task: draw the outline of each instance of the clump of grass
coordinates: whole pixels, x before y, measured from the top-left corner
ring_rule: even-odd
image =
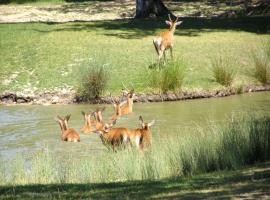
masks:
[[[234,79],[235,74],[234,71],[227,60],[220,58],[218,59],[214,59],[212,62],[212,68],[213,76],[216,82],[222,85],[227,87],[232,85],[232,83]]]
[[[181,89],[185,75],[184,70],[185,72],[185,66],[182,60],[177,60],[175,61],[170,61],[166,63],[163,65],[159,64],[156,68],[151,70],[150,73],[150,84],[152,87],[160,89],[163,93],[170,91],[175,91],[179,89]]]
[[[83,71],[82,76],[80,82],[79,93],[83,98],[87,100],[97,98],[99,98],[107,88],[109,79],[109,74],[108,65],[106,64],[100,63],[96,61],[92,61],[94,62],[90,62],[86,69],[82,70]]]
[[[260,55],[253,53],[254,67],[254,71],[253,75],[255,79],[256,79],[264,85],[266,85],[270,80],[270,42],[269,40],[263,48],[263,53]]]
[[[156,179],[171,177],[191,175],[225,169],[234,169],[247,164],[251,164],[258,161],[264,161],[270,159],[270,119],[265,117],[246,117],[244,116],[233,122],[227,127],[215,125],[206,129],[197,128],[195,132],[189,131],[191,134],[172,137],[160,138],[156,138],[153,142],[153,146],[143,154],[136,149],[128,149],[113,153],[109,151],[101,151],[98,156],[91,156],[83,158],[73,157],[65,158],[55,157],[53,152],[45,152],[36,154],[32,159],[22,162],[22,160],[13,160],[9,163],[15,163],[14,168],[11,172],[8,163],[4,162],[5,166],[0,167],[0,174],[10,174],[9,176],[1,177],[1,184],[6,184],[61,183],[78,183],[101,182],[107,182]],[[28,162],[28,167],[24,164]]]

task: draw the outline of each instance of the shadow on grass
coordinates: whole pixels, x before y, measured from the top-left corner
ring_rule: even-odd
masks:
[[[166,30],[167,28],[163,18],[162,20],[140,19],[130,19],[128,20],[120,20],[102,21],[78,23],[66,23],[61,26],[53,27],[49,29],[34,29],[39,32],[76,31],[94,31],[100,34],[108,36],[112,36],[125,39],[139,39],[151,35],[155,35],[157,30],[161,29]],[[182,18],[183,24],[176,31],[175,35],[184,36],[199,36],[200,33],[208,32],[225,31],[242,31],[254,33],[259,34],[266,34],[270,32],[270,17],[244,17],[242,18],[223,18],[225,19],[217,18]],[[47,24],[51,25],[56,24],[48,22]]]
[[[233,171],[226,171],[218,172],[187,178],[172,178],[155,181],[134,181],[113,183],[87,184],[59,184],[37,185],[3,186],[0,187],[0,199],[3,198],[58,198],[79,199],[83,198],[98,199],[153,199],[204,199],[208,198],[219,199],[242,198],[255,199],[260,199],[270,197],[270,173],[269,162],[267,162],[252,168],[245,168],[241,170]]]

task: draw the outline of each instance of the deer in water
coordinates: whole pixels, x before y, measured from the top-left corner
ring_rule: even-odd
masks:
[[[97,127],[96,125],[97,129],[96,131],[100,136],[102,143],[107,146],[107,145],[111,145],[114,151],[116,147],[121,145],[122,144],[127,144],[129,141],[129,129],[125,128],[113,128],[113,124],[114,126],[116,122],[116,120],[110,123],[105,123],[102,118],[102,111],[101,109],[97,109],[97,110],[95,113],[96,118],[97,122],[96,121]]]
[[[122,102],[119,101],[121,100],[112,100],[113,106],[114,106],[115,114],[110,117],[111,121],[114,121],[119,119],[123,114],[127,114],[129,112],[127,111],[129,107],[127,106],[126,105],[123,109],[122,106],[128,103],[127,102],[126,100]]]
[[[94,129],[95,130],[92,126],[93,125],[95,125],[95,120],[92,120],[91,117],[92,117],[94,113],[93,112],[87,113],[86,114],[83,110],[82,113],[82,114],[84,118],[84,125],[82,129],[81,130],[82,132],[86,134],[93,133]]]
[[[143,151],[145,146],[148,147],[150,147],[152,143],[152,136],[150,128],[155,122],[155,120],[153,120],[149,123],[145,123],[143,120],[142,116],[140,116],[139,119],[140,122],[142,127],[138,129],[132,130],[129,133],[129,139],[132,141],[136,140],[135,141],[135,143],[138,148]]]
[[[72,128],[68,128],[68,122],[70,118],[71,115],[68,115],[63,118],[59,116],[56,116],[58,117],[54,119],[59,123],[62,132],[62,136],[61,137],[63,141],[76,142],[80,142],[80,137],[78,133]]]
[[[133,112],[133,99],[135,95],[134,90],[134,88],[133,88],[130,90],[128,90],[125,86],[125,89],[123,89],[123,95],[125,99],[125,101],[121,103],[120,102],[121,111],[121,115],[125,115]]]
[[[153,39],[153,43],[156,51],[158,55],[159,60],[159,62],[162,57],[163,54],[164,58],[164,62],[166,59],[165,50],[170,49],[171,58],[173,59],[173,39],[174,33],[176,29],[176,26],[180,25],[182,22],[183,21],[178,21],[178,16],[175,21],[172,20],[169,13],[168,17],[170,21],[166,20],[166,24],[170,26],[168,31],[162,32],[157,36]]]

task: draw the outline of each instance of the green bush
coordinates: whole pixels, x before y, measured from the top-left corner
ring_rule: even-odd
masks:
[[[83,98],[87,100],[97,98],[99,98],[107,88],[109,79],[109,71],[108,66],[107,64],[99,63],[95,61],[91,62],[90,62],[88,66],[84,69],[82,69],[82,75],[79,86],[79,93]]]
[[[229,60],[227,60],[220,58],[218,59],[214,59],[212,62],[212,68],[213,76],[216,82],[222,85],[228,87],[226,86],[231,86],[233,81],[234,77],[235,74],[233,69],[230,65],[228,61]]]
[[[150,84],[152,87],[160,89],[163,93],[170,91],[176,91],[177,89],[181,89],[183,82],[185,74],[184,71],[185,71],[185,67],[184,63],[180,60],[175,60],[177,61],[170,61],[163,65],[151,70],[150,73]]]
[[[266,85],[270,80],[270,41],[269,41],[265,44],[267,45],[263,47],[262,51],[263,53],[259,55],[254,53],[253,54],[254,66],[254,70],[253,75],[255,79],[256,79],[264,85]]]

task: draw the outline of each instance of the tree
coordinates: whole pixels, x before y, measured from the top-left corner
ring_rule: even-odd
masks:
[[[163,0],[136,0],[136,18],[142,18],[149,17],[150,14],[154,14],[157,16],[164,16],[169,14],[173,15],[172,14],[164,4],[162,1]]]

